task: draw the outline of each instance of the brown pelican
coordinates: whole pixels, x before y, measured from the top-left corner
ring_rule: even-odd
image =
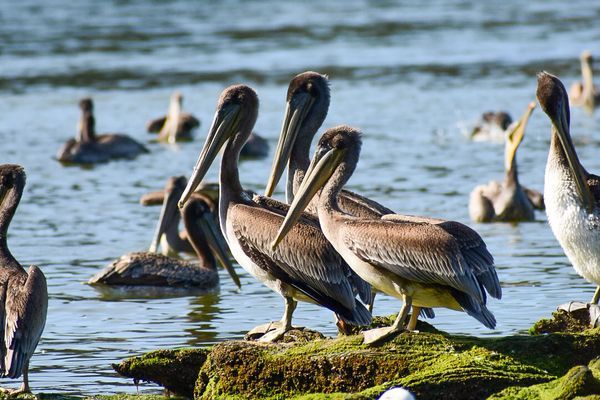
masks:
[[[591,53],[587,50],[582,52],[580,59],[581,63],[582,81],[572,84],[569,95],[571,104],[573,106],[581,106],[590,111],[591,111],[600,104],[600,90],[593,82],[593,71],[592,64],[593,58]]]
[[[256,195],[252,196],[243,190],[239,181],[238,164],[239,154],[255,123],[258,112],[258,99],[254,90],[244,85],[234,85],[224,90],[219,100],[214,120],[187,187],[180,201],[180,207],[187,201],[208,170],[221,148],[225,147],[222,157],[220,172],[219,218],[222,231],[236,260],[247,271],[285,299],[285,311],[282,319],[275,330],[264,335],[261,340],[267,341],[276,340],[291,328],[292,314],[299,300],[315,303],[333,311],[343,320],[354,325],[364,325],[370,323],[370,313],[354,296],[348,267],[323,236],[313,216],[305,214],[276,252],[270,248],[269,243],[283,219],[287,206],[272,199]],[[363,293],[363,297],[368,297],[368,293]]]
[[[587,172],[580,162],[574,147],[570,134],[570,114],[568,96],[565,88],[558,78],[542,71],[538,76],[537,98],[544,112],[548,115],[552,123],[550,148],[546,166],[544,195],[548,220],[554,234],[577,273],[598,286],[591,301],[592,307],[597,313],[600,294],[600,177]]]
[[[310,145],[317,131],[327,116],[330,103],[330,96],[329,81],[327,77],[316,72],[308,71],[295,76],[290,82],[287,93],[285,115],[271,171],[265,192],[265,196],[271,196],[284,171],[286,163],[288,164],[288,175],[286,191],[286,201],[291,203],[307,171],[310,161]],[[342,190],[338,199],[341,209],[349,214],[360,217],[372,217],[377,218],[387,214],[393,214],[392,210],[372,200],[347,190]],[[307,210],[311,213],[316,215],[316,200],[309,205]],[[372,311],[375,292],[371,291],[373,297],[369,301],[369,311]],[[431,319],[434,315],[433,310],[423,310]]]
[[[7,233],[9,225],[15,213],[24,189],[26,177],[23,168],[17,165],[0,165],[0,281],[1,289],[0,300],[2,320],[0,324],[0,376],[14,379],[23,375],[23,383],[18,390],[0,389],[2,392],[13,394],[30,392],[28,377],[29,361],[35,350],[44,328],[46,320],[48,296],[45,276],[37,266],[32,266],[26,271],[12,255],[7,246]]]
[[[211,208],[204,198],[195,194],[181,211],[186,233],[186,243],[190,243],[198,258],[199,263],[173,258],[156,253],[158,242],[169,226],[175,226],[175,234],[177,234],[177,225],[172,222],[179,219],[179,211],[177,207],[177,201],[182,193],[187,182],[184,177],[172,177],[167,184],[166,195],[156,232],[152,243],[148,252],[138,252],[126,254],[115,260],[89,280],[90,284],[119,285],[180,286],[207,289],[218,286],[219,280],[216,265],[216,260],[226,269],[238,287],[240,287],[240,281],[221,243]]]
[[[479,141],[490,140],[497,141],[504,140],[507,132],[511,130],[513,122],[512,117],[505,111],[493,112],[489,111],[482,114],[480,122],[474,127],[470,136],[472,140]]]
[[[140,154],[149,152],[143,145],[130,138],[129,136],[121,134],[108,134],[96,135],[95,130],[95,120],[93,114],[93,103],[91,98],[85,98],[79,101],[79,106],[82,112],[79,124],[77,138],[68,140],[59,151],[57,155],[58,160],[65,163],[89,164],[105,162],[112,158],[133,158]]]
[[[178,141],[189,141],[193,139],[192,131],[200,126],[200,121],[190,113],[182,112],[182,107],[183,97],[181,93],[176,90],[171,96],[168,114],[159,118],[154,119],[147,122],[146,127],[147,131],[151,133],[159,133],[158,140],[170,143],[174,143]]]
[[[501,290],[493,263],[493,259],[480,236],[468,227],[457,222],[428,218],[389,214],[379,218],[355,217],[341,211],[338,202],[338,194],[353,172],[358,161],[361,144],[360,132],[347,126],[339,126],[325,132],[320,140],[314,157],[304,180],[272,245],[276,247],[293,227],[298,217],[314,195],[320,191],[318,202],[318,217],[324,234],[333,246],[359,276],[378,290],[403,300],[404,304],[393,326],[364,332],[365,343],[374,343],[394,335],[403,329],[405,320],[411,307],[444,307],[467,312],[487,327],[493,328],[496,322],[494,316],[486,307],[486,290],[494,297],[501,298]],[[407,329],[414,329],[418,314],[414,311]]]
[[[518,178],[516,160],[516,152],[518,147],[523,139],[528,120],[535,107],[535,103],[531,102],[524,115],[506,136],[505,149],[505,177],[503,182],[492,181],[486,185],[480,185],[474,188],[470,195],[469,212],[471,219],[476,222],[482,222],[505,221],[510,222],[534,220],[534,208],[544,210],[542,194],[534,190],[521,186]]]
[[[264,158],[268,156],[269,150],[269,145],[266,139],[265,139],[253,131],[248,138],[240,153],[240,157],[245,158]]]

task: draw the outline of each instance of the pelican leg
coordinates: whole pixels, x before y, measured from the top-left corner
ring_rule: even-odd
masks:
[[[394,337],[398,334],[403,331],[403,327],[409,311],[412,305],[412,297],[404,295],[403,297],[404,303],[394,323],[389,327],[379,328],[366,331],[363,332],[364,339],[363,344],[377,344]]]
[[[273,342],[281,338],[287,332],[292,328],[292,315],[297,305],[297,301],[290,297],[285,297],[285,307],[284,314],[279,324],[279,327],[267,333],[258,340],[264,342]]]
[[[419,307],[413,306],[411,316],[406,329],[409,331],[415,331],[417,322],[421,311],[421,307]]]
[[[370,313],[372,314],[373,307],[374,305],[374,301],[376,296],[376,292],[373,288],[371,292],[371,297],[369,303],[367,304],[367,308]]]
[[[0,393],[12,396],[20,394],[31,393],[30,386],[29,388],[28,372],[29,362],[30,361],[26,360],[22,371],[23,381],[21,385],[18,389],[10,389],[0,388]]]
[[[591,304],[598,304],[600,299],[600,287],[599,285],[596,289],[596,290],[591,301]]]

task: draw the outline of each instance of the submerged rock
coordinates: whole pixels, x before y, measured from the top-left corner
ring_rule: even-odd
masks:
[[[124,361],[129,364],[127,375],[139,380],[149,380],[172,388],[175,377],[187,395],[200,399],[373,399],[392,387],[401,386],[411,391],[419,399],[482,399],[493,395],[497,398],[570,398],[536,395],[549,390],[553,393],[574,393],[578,395],[592,395],[597,388],[600,361],[590,362],[600,355],[600,328],[587,330],[581,333],[563,333],[495,338],[482,338],[448,335],[420,322],[419,333],[406,332],[389,342],[378,347],[369,347],[362,344],[362,336],[357,335],[330,339],[271,344],[246,341],[226,341],[190,356],[194,362],[184,362],[185,357],[176,356],[177,352],[190,350],[159,351]],[[526,386],[532,391],[521,393]]]

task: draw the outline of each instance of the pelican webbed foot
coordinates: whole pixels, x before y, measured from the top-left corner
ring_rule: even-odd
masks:
[[[404,296],[404,303],[395,321],[390,327],[386,327],[373,329],[367,331],[363,331],[363,343],[369,345],[374,345],[382,343],[388,340],[392,339],[405,330],[405,322],[408,316],[408,313],[412,305],[412,298],[408,296]],[[421,309],[415,306],[415,312],[414,325],[416,325],[416,320]],[[414,322],[412,317],[409,326]]]
[[[269,332],[278,329],[282,327],[282,321],[271,321],[271,322],[259,325],[253,328],[245,334],[245,340],[255,340],[263,336]]]
[[[18,389],[16,389],[0,388],[0,393],[1,393],[6,396],[13,397],[22,394],[28,394],[32,393],[28,385],[26,386],[22,384]]]
[[[589,323],[591,328],[600,327],[600,305],[592,303],[587,303],[576,301],[571,301],[571,302],[559,305],[557,308],[558,310],[562,310],[570,314],[576,315],[577,314],[585,313],[589,319]]]
[[[270,331],[258,339],[259,343],[260,342],[272,343],[277,341],[282,338],[288,331],[292,329],[293,328],[289,327],[282,326],[278,328]]]

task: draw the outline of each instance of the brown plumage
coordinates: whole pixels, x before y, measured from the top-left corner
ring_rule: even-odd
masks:
[[[281,209],[288,206],[280,203],[275,207],[268,206],[276,200],[260,201],[260,196],[250,196],[242,187],[239,180],[238,165],[240,151],[250,134],[258,114],[258,98],[252,89],[244,85],[236,85],[225,89],[219,100],[214,121],[186,189],[180,201],[180,205],[185,204],[208,170],[221,148],[225,147],[223,152],[220,173],[220,192],[219,207],[221,229],[235,258],[242,267],[284,298],[286,305],[284,315],[277,329],[264,335],[263,340],[275,340],[291,328],[292,315],[298,300],[313,302],[332,310],[349,323],[360,325],[370,323],[370,314],[354,296],[351,284],[348,279],[350,272],[347,266],[326,241],[318,227],[309,219],[304,219],[291,234],[290,238],[278,250],[273,251],[268,244],[283,219]]]
[[[273,242],[276,247],[293,225],[297,216],[308,204],[315,194],[319,192],[318,214],[321,227],[328,240],[358,275],[380,291],[403,299],[404,305],[392,327],[365,332],[365,343],[377,342],[402,331],[410,306],[427,307],[445,307],[466,312],[491,329],[495,326],[495,318],[486,306],[486,290],[494,297],[501,298],[501,290],[493,264],[493,259],[480,236],[473,230],[457,222],[392,214],[378,218],[356,217],[341,211],[337,201],[339,192],[352,174],[357,164],[361,145],[360,132],[345,125],[327,130],[320,140],[310,168],[291,206],[285,221]],[[412,328],[417,319],[414,313],[408,327]]]
[[[85,98],[79,101],[79,106],[81,110],[81,115],[78,128],[78,134],[76,138],[70,139],[62,146],[57,155],[58,161],[68,164],[90,164],[106,162],[112,159],[125,158],[129,159],[134,158],[140,154],[148,152],[147,148],[125,134],[105,134],[97,135],[95,131],[95,119],[93,113],[93,103],[91,98]]]
[[[45,276],[37,266],[32,266],[26,271],[12,255],[7,245],[7,233],[9,225],[15,213],[25,186],[25,172],[21,166],[6,164],[0,166],[0,325],[0,377],[18,378],[23,374],[23,383],[18,390],[3,390],[13,394],[30,392],[28,377],[29,361],[34,352],[43,331],[46,320],[48,296]]]
[[[200,126],[200,121],[191,114],[182,111],[183,96],[180,92],[176,91],[171,96],[169,108],[167,115],[148,121],[145,127],[149,133],[159,133],[158,140],[166,142],[174,143],[178,141],[188,141],[193,139],[193,130]]]
[[[195,195],[191,201],[181,210],[181,217],[184,221],[185,231],[185,242],[190,244],[198,259],[198,263],[165,256],[155,252],[158,242],[170,225],[177,235],[177,225],[173,222],[179,220],[179,211],[177,207],[177,201],[185,187],[186,181],[184,177],[172,177],[169,181],[165,190],[166,195],[154,239],[149,252],[138,252],[126,254],[115,260],[88,281],[92,284],[117,285],[173,286],[209,289],[218,286],[219,280],[216,266],[217,260],[228,271],[239,287],[239,280],[229,260],[218,234],[212,211],[205,198]]]

